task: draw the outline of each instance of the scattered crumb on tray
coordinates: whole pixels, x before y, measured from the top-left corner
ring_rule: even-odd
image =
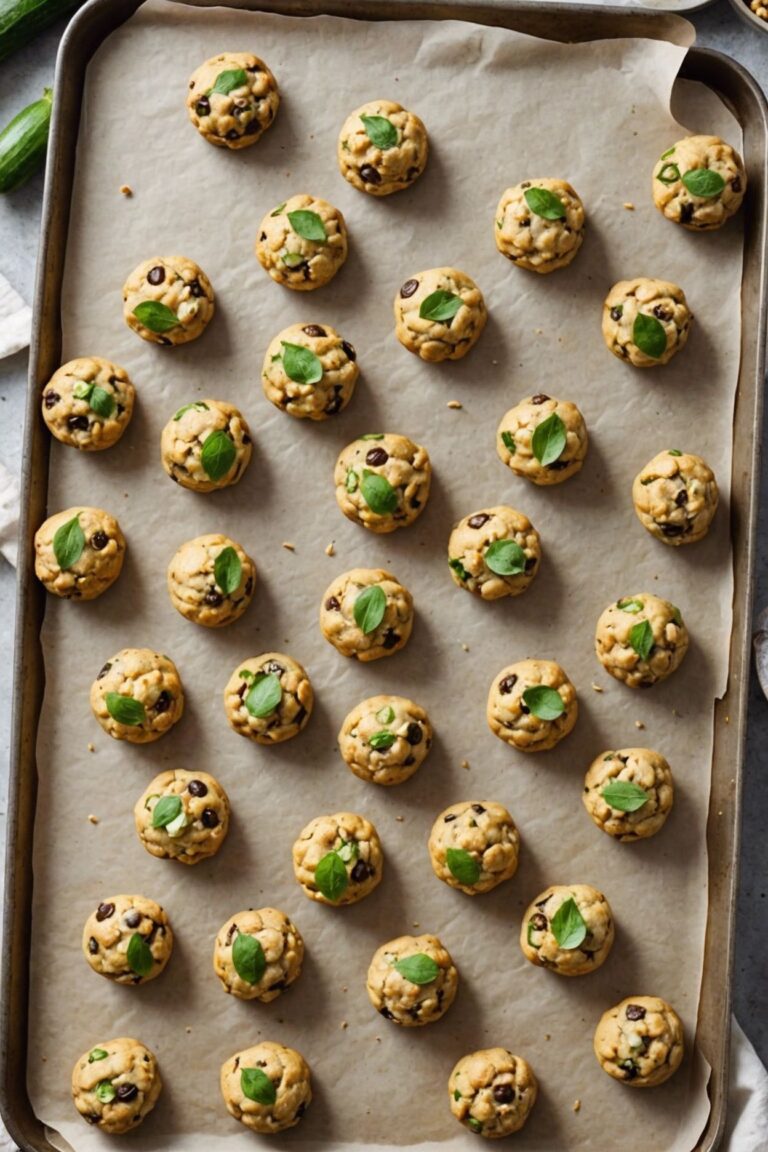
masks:
[[[335,547],[333,541],[326,546],[325,551],[326,556],[333,557],[335,554]]]
[[[99,823],[98,817],[94,814],[89,814],[87,818],[90,823],[95,825]]]
[[[630,211],[634,211],[635,207],[634,203],[630,202],[626,202],[623,204],[623,208]]]
[[[404,820],[404,816],[402,815],[397,815],[395,818],[397,822],[403,822]]]
[[[461,402],[456,400],[452,400],[447,402],[447,406],[449,409],[458,410],[464,408]]]
[[[292,552],[295,551],[295,544],[288,541],[284,541],[281,547]]]
[[[645,729],[645,724],[641,721],[636,719],[635,724],[636,728],[641,730]]]
[[[468,760],[465,759],[460,762],[460,767],[465,770],[469,770],[470,766],[470,765]]]
[[[462,646],[463,651],[468,652],[470,651],[469,645],[465,643],[461,643],[461,648]]]
[[[604,688],[596,683],[592,683],[591,686],[594,691],[598,693],[604,693]]]
[[[95,753],[95,746],[93,743],[89,742],[87,746],[87,750],[91,753]]]
[[[573,1103],[573,1110],[576,1114],[581,1110],[581,1100],[577,1098]]]
[[[348,1021],[344,1020],[342,1020],[340,1024],[340,1029],[345,1031],[348,1027]]]

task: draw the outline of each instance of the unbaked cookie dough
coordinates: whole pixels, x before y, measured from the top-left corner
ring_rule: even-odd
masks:
[[[523,752],[537,752],[552,749],[574,728],[578,714],[578,703],[575,688],[559,664],[549,660],[527,659],[505,667],[495,678],[490,689],[487,705],[487,719],[492,732],[501,739]]]
[[[299,194],[291,197],[268,213],[261,222],[255,250],[258,260],[273,280],[286,287],[300,291],[309,291],[324,286],[334,277],[346,260],[348,248],[346,226],[342,213],[325,200],[305,194]]]
[[[250,461],[252,452],[252,439],[247,422],[238,409],[229,403],[211,399],[205,399],[183,405],[166,424],[161,435],[161,458],[164,470],[175,482],[187,489],[199,492],[208,492],[234,485],[240,480]]]
[[[432,745],[432,728],[426,711],[406,697],[391,695],[378,695],[363,700],[346,716],[338,736],[339,749],[346,764],[357,777],[365,781],[386,786],[399,784],[410,778],[424,761]]]
[[[44,387],[42,395],[42,415],[52,435],[62,443],[86,451],[99,451],[111,447],[121,438],[131,420],[135,397],[135,390],[126,371],[110,361],[99,357],[79,357],[61,366]]]
[[[385,570],[356,568],[341,575],[327,588],[323,597],[320,614],[320,627],[325,638],[343,655],[365,662],[392,655],[406,644],[412,631],[414,612],[412,595],[397,580],[395,576]]]
[[[620,281],[612,287],[603,305],[602,330],[605,344],[613,354],[639,368],[647,368],[668,363],[686,344],[693,319],[683,290],[675,284],[661,280],[642,277],[628,281]]]
[[[583,416],[574,403],[553,398],[542,392],[524,399],[505,413],[497,429],[496,446],[498,456],[514,473],[539,485],[561,484],[581,470],[588,448],[588,435]]]
[[[566,267],[575,257],[583,242],[585,230],[585,213],[581,199],[570,184],[560,179],[538,179],[524,182],[506,189],[496,210],[494,228],[496,246],[500,252],[519,267],[539,273],[546,273]]]
[[[595,639],[596,654],[602,665],[612,676],[633,688],[647,688],[671,675],[681,664],[688,648],[689,637],[679,609],[669,602],[651,594],[640,593],[620,599],[607,607],[598,620]]]
[[[136,830],[143,847],[152,855],[164,859],[172,859],[188,865],[193,865],[216,854],[226,838],[229,825],[230,806],[227,794],[221,785],[213,776],[201,771],[196,772],[180,769],[164,771],[153,779],[135,805],[134,814]]]
[[[262,382],[265,395],[275,406],[299,419],[324,420],[343,410],[351,400],[359,374],[356,350],[329,324],[306,323],[293,325],[281,331],[268,347],[262,370]]]
[[[186,103],[191,122],[205,140],[214,145],[231,149],[240,149],[255,143],[274,120],[280,102],[277,84],[272,72],[260,58],[250,53],[230,53],[220,54],[207,60],[195,70],[190,78]]]
[[[450,1007],[455,998],[459,980],[458,972],[449,953],[435,935],[426,934],[418,936],[405,935],[392,940],[377,949],[369,966],[366,985],[369,998],[374,1008],[389,1021],[407,1027],[419,1027],[438,1021]]]
[[[35,573],[48,592],[65,599],[91,600],[97,598],[113,584],[120,574],[126,550],[126,542],[117,520],[103,509],[79,506],[67,509],[48,518],[36,532],[34,540],[35,556]]]
[[[696,542],[706,535],[717,510],[719,495],[714,473],[701,457],[674,449],[659,452],[642,470],[634,480],[632,491],[634,507],[640,521],[651,534],[664,543],[675,546]]]
[[[390,433],[368,433],[354,441],[341,451],[335,466],[334,477],[337,504],[347,518],[376,533],[388,533],[413,523],[423,511],[429,496],[431,477],[431,463],[426,449],[402,435]]]
[[[264,1003],[272,1001],[297,980],[301,972],[304,953],[304,944],[301,934],[292,922],[282,911],[269,907],[243,911],[230,918],[219,931],[214,946],[213,967],[226,992],[244,1000],[256,999]]]
[[[479,1050],[461,1058],[452,1071],[448,1084],[451,1112],[462,1124],[474,1133],[490,1139],[505,1137],[521,1129],[525,1124],[537,1098],[538,1084],[532,1069],[525,1059],[499,1047]]]
[[[654,203],[666,218],[691,230],[711,230],[719,228],[740,209],[747,186],[747,176],[741,156],[729,145],[717,136],[695,135],[684,138],[665,151],[654,166],[652,184]]]
[[[480,337],[487,320],[487,312],[482,292],[468,275],[452,267],[439,267],[419,273],[403,282],[395,298],[394,305],[397,338],[403,346],[424,360],[431,362],[460,359],[468,353]]]
[[[299,1052],[282,1044],[263,1040],[254,1046],[236,1053],[221,1066],[220,1085],[225,1104],[230,1114],[251,1130],[261,1134],[274,1134],[295,1126],[304,1114],[312,1099],[309,1067]]]
[[[428,156],[428,137],[424,124],[418,116],[392,101],[380,100],[366,103],[351,113],[342,126],[337,146],[337,156],[340,170],[345,179],[359,190],[375,196],[385,196],[409,187],[423,172]]]
[[[302,731],[311,716],[314,700],[312,685],[306,671],[300,663],[284,653],[269,652],[239,662],[224,690],[224,706],[228,722],[237,733],[263,745],[272,745],[292,738]]]
[[[167,579],[170,598],[173,605],[182,616],[199,625],[214,628],[229,624],[240,618],[250,603],[253,595],[256,579],[256,566],[237,542],[221,534],[209,534],[185,542],[176,552],[168,567]]]
[[[501,505],[478,511],[463,518],[452,530],[448,547],[448,563],[455,584],[487,600],[495,600],[502,597],[519,595],[527,589],[537,574],[541,557],[541,549],[538,533],[526,516],[509,506]]]
[[[123,316],[128,326],[144,340],[163,345],[179,345],[199,338],[214,315],[214,293],[209,279],[196,263],[183,256],[166,256],[147,259],[133,271],[123,286]]]
[[[152,1052],[139,1041],[128,1037],[100,1042],[80,1057],[73,1069],[71,1087],[74,1106],[86,1122],[109,1135],[119,1135],[135,1129],[153,1109],[161,1093],[162,1083],[156,1058]]]
[[[594,1038],[594,1051],[601,1068],[612,1077],[632,1087],[654,1087],[667,1081],[679,1068],[684,1054],[684,1039],[682,1022],[672,1007],[661,998],[650,996],[628,997],[603,1015],[597,1027]]]
[[[295,877],[307,897],[321,903],[337,906],[355,903],[370,894],[378,885],[382,879],[383,857],[381,843],[375,827],[364,817],[348,812],[314,818],[302,831],[293,846],[293,861]]]
[[[184,698],[182,686],[175,664],[167,656],[144,648],[121,650],[102,667],[90,690],[90,703],[96,719],[108,735],[116,739],[138,744],[153,742],[165,734],[181,719],[184,709]]]
[[[611,908],[604,896],[590,885],[552,885],[537,897],[524,914],[520,939],[522,951],[530,962],[563,976],[579,976],[595,972],[606,960],[614,941],[614,924]]]
[[[760,19],[764,21],[768,21],[768,2],[765,0],[751,0],[749,6],[751,11]]]
[[[450,806],[439,815],[433,824],[428,843],[431,864],[436,876],[450,886],[470,895],[487,892],[514,875],[517,870],[520,838],[513,819],[505,807],[499,803],[486,800],[482,802],[465,801]]]
[[[86,921],[83,932],[82,945],[85,956],[94,971],[120,984],[137,985],[151,981],[162,973],[170,958],[173,947],[173,934],[165,911],[151,899],[134,895],[118,895],[109,897],[102,901]]]
[[[662,828],[672,808],[674,796],[673,778],[668,762],[659,752],[644,748],[625,748],[601,753],[590,766],[585,777],[582,799],[587,811],[596,825],[605,832],[619,841],[630,842],[652,836]]]

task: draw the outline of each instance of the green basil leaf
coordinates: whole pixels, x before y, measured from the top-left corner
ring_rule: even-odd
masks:
[[[638,655],[642,661],[646,661],[654,645],[654,640],[652,628],[650,624],[646,619],[635,624],[630,631],[629,641],[631,646]]]
[[[356,860],[359,856],[360,852],[358,842],[354,839],[347,841],[342,840],[339,847],[335,849],[339,857],[345,864]]]
[[[426,297],[420,305],[419,314],[420,318],[437,322],[450,323],[462,306],[462,300],[459,296],[450,291],[439,289]]]
[[[678,457],[682,456],[682,452],[680,450],[674,449],[670,449],[669,451],[668,449],[668,454],[672,455],[674,457]]]
[[[636,599],[624,599],[617,602],[617,608],[631,614],[635,614],[643,609],[643,602]]]
[[[372,116],[366,115],[361,115],[361,119],[369,139],[374,147],[384,150],[397,146],[398,141],[398,133],[396,128],[388,118],[376,115]]]
[[[216,557],[214,563],[214,575],[215,583],[225,596],[229,596],[239,588],[242,577],[242,564],[236,550],[231,546],[226,546]]]
[[[395,717],[395,713],[391,706],[385,705],[375,714],[375,718],[381,723],[386,725],[392,722]]]
[[[108,712],[112,718],[123,725],[139,727],[145,722],[146,718],[145,706],[142,702],[115,692],[108,692],[105,701]]]
[[[399,502],[398,493],[384,476],[375,473],[368,469],[364,469],[360,487],[363,498],[374,513],[378,515],[385,515],[393,513],[397,509]]]
[[[513,455],[516,453],[516,446],[515,441],[511,433],[507,431],[502,431],[501,438],[503,443],[509,452]]]
[[[290,268],[296,268],[306,263],[306,258],[300,253],[286,252],[281,257],[285,265]]]
[[[579,947],[587,936],[587,926],[574,899],[570,896],[557,910],[551,920],[551,929],[560,948],[571,950]]]
[[[98,1100],[103,1103],[111,1103],[116,1097],[116,1090],[110,1080],[106,1079],[99,1082],[95,1088],[95,1094]]]
[[[144,937],[136,931],[130,938],[127,950],[126,957],[129,967],[135,974],[144,977],[150,973],[154,965],[154,961],[150,947]]]
[[[215,82],[210,91],[212,93],[227,95],[236,89],[248,86],[248,78],[245,70],[242,69],[224,70],[217,75]]]
[[[649,795],[644,789],[632,782],[620,780],[612,780],[601,791],[602,798],[613,808],[623,812],[634,812],[643,807],[649,801]]]
[[[672,146],[672,147],[668,149],[661,155],[660,159],[663,160],[667,159],[669,156],[673,155],[676,149],[676,146]]]
[[[448,848],[446,854],[446,864],[452,875],[464,886],[473,886],[478,880],[482,871],[480,863],[470,853],[463,849]]]
[[[495,573],[501,576],[522,574],[525,570],[526,560],[525,552],[515,540],[496,540],[486,550],[484,558],[486,565]]]
[[[373,734],[370,738],[368,742],[371,748],[375,750],[382,751],[391,748],[397,738],[395,734],[390,731],[382,730]]]
[[[664,327],[658,319],[654,316],[638,312],[633,323],[632,340],[645,355],[658,360],[665,352],[667,345],[667,336]]]
[[[178,837],[191,822],[183,808],[166,826],[166,831],[169,836],[173,838]]]
[[[466,582],[471,578],[471,574],[466,569],[458,558],[448,559],[449,567],[454,570],[462,582]]]
[[[98,1062],[108,1057],[108,1051],[98,1047],[91,1050],[88,1057],[88,1063]]]
[[[560,717],[566,710],[563,700],[559,692],[549,686],[537,685],[524,690],[522,697],[524,703],[532,714],[545,721],[551,721]]]
[[[250,669],[244,668],[239,672],[239,677],[248,683],[252,683],[255,679],[255,675]]]
[[[467,1117],[467,1124],[470,1129],[477,1133],[481,1132],[483,1127],[483,1123],[476,1118],[471,1115]]]
[[[221,479],[231,470],[236,458],[236,451],[234,443],[230,436],[222,429],[216,429],[209,434],[204,441],[201,453],[201,465],[210,479],[216,481]]]
[[[533,453],[542,466],[546,466],[558,460],[566,447],[567,439],[565,424],[556,412],[552,412],[549,416],[539,423],[534,430],[531,441]]]
[[[682,176],[682,183],[692,195],[705,199],[720,195],[725,187],[725,179],[715,171],[704,168],[687,170]]]
[[[425,985],[433,982],[439,974],[440,970],[439,966],[433,958],[423,953],[418,953],[395,961],[393,966],[399,974],[412,983],[419,985]]]
[[[241,1090],[248,1099],[266,1106],[274,1105],[277,1098],[276,1086],[261,1068],[241,1068]]]
[[[158,301],[143,301],[134,308],[133,314],[144,327],[157,334],[162,334],[176,327],[180,323],[176,314],[166,305]]]
[[[656,179],[668,186],[673,184],[681,179],[680,171],[677,165],[673,163],[665,163],[656,175]]]
[[[153,809],[152,816],[152,828],[164,828],[176,820],[179,815],[183,812],[183,803],[181,799],[178,795],[173,795],[169,796],[162,796]]]
[[[368,433],[360,437],[361,440],[366,441],[376,441],[384,439],[385,433]]]
[[[281,214],[284,210],[286,206],[287,202],[284,202],[279,205],[270,213],[270,217],[275,217]]]
[[[315,881],[320,892],[330,901],[335,902],[339,900],[348,887],[349,879],[346,868],[338,852],[332,850],[320,859],[315,870]]]
[[[318,214],[310,210],[302,209],[287,213],[287,216],[293,231],[303,238],[319,243],[326,243],[328,238],[324,223]]]
[[[209,406],[203,402],[194,402],[185,405],[178,409],[173,418],[173,421],[179,421],[187,411],[194,410],[209,410]]]
[[[79,379],[73,386],[73,395],[75,398],[87,400],[89,399],[94,386],[94,384]]]
[[[551,191],[544,188],[532,187],[524,191],[524,198],[530,210],[535,214],[547,220],[557,220],[566,218],[566,209],[561,199]]]
[[[264,718],[273,713],[282,701],[282,689],[280,680],[274,673],[259,673],[255,675],[253,684],[244,700],[245,706],[249,713],[256,718]]]
[[[266,969],[266,958],[261,942],[255,937],[239,932],[235,939],[232,951],[232,961],[237,973],[244,982],[253,985],[257,984],[263,976]]]
[[[316,384],[323,378],[323,367],[319,358],[309,349],[302,346],[282,341],[283,353],[283,365],[286,373],[292,381],[302,384]]]
[[[116,403],[113,395],[109,392],[97,385],[94,385],[89,398],[89,404],[91,409],[99,416],[103,419],[110,419],[116,408]]]
[[[672,605],[673,612],[672,613],[672,617],[673,621],[676,625],[681,626],[683,622],[680,610],[676,606]]]
[[[353,612],[356,623],[364,635],[369,635],[378,628],[384,617],[387,604],[386,595],[380,585],[374,585],[364,589],[357,597],[354,603]]]
[[[462,1093],[458,1090],[454,1090],[453,1095],[454,1100],[459,1101],[462,1097]]]
[[[357,474],[353,468],[348,469],[345,485],[347,492],[352,493],[357,490],[359,481]]]
[[[58,528],[53,538],[53,549],[56,560],[62,571],[69,569],[79,560],[85,547],[85,536],[79,522],[79,513],[76,516]]]

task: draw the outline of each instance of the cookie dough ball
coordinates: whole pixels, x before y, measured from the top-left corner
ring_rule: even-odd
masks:
[[[305,194],[299,194],[291,197],[268,213],[262,220],[255,249],[258,260],[273,280],[286,287],[300,291],[310,291],[323,286],[334,277],[346,260],[348,248],[346,226],[342,213],[325,200]]]
[[[537,573],[541,557],[541,548],[538,534],[526,516],[511,507],[502,505],[473,513],[460,521],[452,531],[448,547],[448,562],[454,582],[459,586],[486,600],[493,600],[508,596],[516,596],[527,590]]]
[[[214,292],[208,277],[194,261],[182,256],[166,256],[147,259],[133,271],[123,286],[123,316],[128,326],[144,340],[163,345],[179,345],[199,338],[214,315]]]
[[[541,392],[525,399],[505,413],[497,429],[496,446],[498,456],[514,473],[527,479],[538,485],[550,485],[562,483],[581,470],[588,448],[588,435],[583,416],[577,406],[569,401],[557,400]]]
[[[449,953],[435,935],[425,934],[418,936],[402,936],[392,940],[377,949],[369,966],[366,985],[369,998],[374,1008],[383,1016],[394,1023],[407,1027],[419,1027],[435,1022],[443,1016],[455,999],[459,979],[458,972]]]
[[[520,838],[513,819],[505,807],[494,801],[473,802],[467,801],[455,804],[444,810],[436,819],[430,834],[428,846],[431,863],[436,876],[450,886],[470,895],[487,892],[514,875],[517,869]]]
[[[126,542],[117,520],[103,509],[82,506],[70,508],[47,519],[36,532],[34,540],[35,556],[35,573],[48,592],[65,599],[93,600],[107,590],[120,575],[126,550]]]
[[[98,451],[111,447],[121,438],[131,419],[136,392],[125,369],[101,357],[80,357],[68,362],[57,370],[42,391],[42,412],[45,422],[53,436],[62,443],[86,451]]]
[[[299,1052],[281,1044],[269,1041],[263,1041],[254,1046],[237,1053],[222,1065],[220,1076],[221,1091],[229,1113],[251,1130],[261,1134],[274,1134],[297,1125],[312,1100],[309,1066]]]
[[[614,926],[611,908],[604,896],[590,885],[553,885],[537,897],[524,914],[520,939],[522,951],[530,962],[563,976],[580,976],[596,971],[606,961],[614,940]]]
[[[634,479],[632,493],[635,510],[642,524],[651,534],[664,543],[674,546],[696,542],[706,535],[717,510],[719,494],[714,473],[701,457],[671,449],[657,454]]]
[[[559,664],[548,660],[527,659],[508,666],[501,670],[492,683],[487,704],[487,719],[492,732],[501,739],[523,752],[537,752],[552,749],[574,728],[578,714],[578,703],[575,688]]]
[[[137,744],[153,742],[165,734],[181,719],[184,709],[184,698],[182,686],[175,664],[167,656],[144,648],[121,650],[102,667],[90,690],[90,704],[96,718],[106,733],[115,739]]]
[[[477,1051],[461,1058],[452,1071],[448,1085],[451,1110],[458,1120],[473,1132],[489,1139],[505,1137],[521,1129],[525,1124],[537,1098],[538,1084],[532,1069],[524,1059],[501,1048],[490,1048]]]
[[[232,623],[242,616],[252,599],[256,580],[256,569],[254,563],[237,542],[221,534],[209,534],[187,541],[177,550],[168,568],[167,579],[171,603],[188,620],[206,627],[216,628]]]
[[[208,60],[198,67],[190,78],[186,104],[190,119],[203,138],[214,145],[231,149],[241,149],[255,143],[272,123],[279,107],[279,94],[275,77],[263,61],[252,53],[223,53]]]
[[[323,597],[320,615],[320,627],[325,638],[343,655],[365,662],[392,655],[406,645],[412,631],[414,611],[412,595],[397,580],[395,576],[385,570],[356,568],[341,575],[327,588]]]
[[[282,911],[267,907],[256,910],[246,910],[230,918],[219,931],[214,946],[213,967],[226,992],[244,1000],[256,999],[265,1003],[272,1001],[297,980],[301,972],[304,953],[304,943],[298,929]]]
[[[567,266],[575,257],[583,242],[585,230],[585,214],[581,199],[570,184],[560,179],[539,179],[525,182],[506,189],[496,210],[494,232],[497,249],[517,266],[539,273],[547,273]]]
[[[582,798],[585,808],[597,826],[619,841],[628,842],[653,836],[662,828],[672,808],[674,793],[672,773],[666,759],[657,752],[644,748],[627,748],[602,753],[595,759],[586,773]]]
[[[164,772],[155,777],[134,806],[135,829],[144,848],[158,858],[176,860],[183,864],[193,865],[216,854],[225,840],[229,825],[230,806],[228,796],[219,782],[208,773],[176,769]]]
[[[99,1043],[81,1056],[74,1066],[71,1087],[74,1104],[78,1112],[88,1123],[109,1135],[119,1135],[136,1128],[153,1109],[161,1093],[162,1084],[156,1058],[153,1053],[138,1040],[125,1037]]]
[[[346,716],[338,736],[339,749],[346,764],[357,777],[368,782],[388,786],[399,784],[410,778],[424,762],[432,744],[432,727],[425,711],[408,698],[391,695],[377,695],[364,700]]]
[[[160,975],[166,967],[173,948],[173,934],[165,911],[153,901],[142,896],[120,895],[109,897],[101,902],[85,923],[82,944],[85,956],[94,971],[120,984],[135,985],[146,983]]]
[[[281,331],[268,347],[262,370],[262,382],[265,395],[275,406],[299,419],[323,420],[343,410],[352,398],[359,373],[356,350],[329,324],[306,323],[293,325]]]
[[[620,281],[611,289],[603,305],[602,330],[605,344],[613,354],[639,368],[647,368],[665,364],[686,345],[693,320],[683,290],[674,283],[642,277],[628,281]]]
[[[340,454],[336,463],[334,475],[337,503],[347,518],[376,533],[388,533],[411,524],[421,514],[428,500],[431,480],[431,463],[426,449],[402,435],[390,433],[368,433],[348,445]]]
[[[605,609],[598,621],[595,639],[596,654],[602,665],[612,676],[633,688],[647,688],[671,675],[681,664],[688,648],[689,637],[679,609],[669,602],[653,595],[640,593],[615,601]]]
[[[239,662],[224,691],[224,706],[228,722],[237,733],[263,745],[272,745],[292,738],[300,733],[306,725],[312,713],[314,698],[311,682],[303,666],[291,657],[280,652],[270,652]]]
[[[250,461],[252,452],[252,439],[247,422],[238,409],[229,403],[208,399],[183,405],[165,426],[161,436],[161,458],[164,470],[180,486],[196,492],[208,492],[234,485],[240,480]]]
[[[768,3],[764,0],[751,0],[749,6],[751,11],[759,18],[765,21],[768,21]]]
[[[420,118],[395,102],[382,100],[368,102],[351,114],[344,123],[337,143],[337,154],[340,171],[346,180],[359,190],[375,196],[385,196],[409,187],[423,172],[428,156],[428,139],[425,127]]]
[[[402,345],[425,361],[434,362],[462,359],[479,339],[487,320],[487,312],[482,292],[468,275],[451,267],[441,267],[422,272],[406,280],[398,291],[394,304],[397,337]]]
[[[293,846],[293,861],[295,877],[307,897],[324,904],[339,906],[359,902],[378,886],[382,878],[383,858],[381,843],[375,827],[364,817],[348,812],[315,818],[303,830]]]
[[[665,1082],[676,1072],[682,1061],[684,1053],[684,1039],[682,1022],[672,1007],[660,997],[638,996],[626,999],[603,1015],[596,1029],[594,1040],[594,1051],[601,1068],[612,1077],[632,1087],[654,1087]]]
[[[747,176],[741,156],[718,136],[696,135],[684,138],[665,151],[654,166],[652,184],[654,203],[666,218],[689,229],[698,231],[719,229],[740,207],[747,187]]]

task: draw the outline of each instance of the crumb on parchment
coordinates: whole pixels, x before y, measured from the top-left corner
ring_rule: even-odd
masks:
[[[460,767],[465,770],[469,770],[470,766],[470,765],[468,760],[465,759],[460,762]]]
[[[642,721],[638,720],[635,721],[635,726],[636,728],[641,730],[645,729],[645,725]]]
[[[283,549],[293,552],[296,550],[294,543],[288,541],[284,541],[281,545]]]
[[[130,197],[133,195],[133,191],[131,187],[126,184],[122,184],[119,190],[121,194],[126,197]]]
[[[89,753],[94,753],[95,751],[95,746],[93,743],[89,742],[87,746],[87,749]]]
[[[598,693],[604,693],[604,688],[596,683],[592,683],[591,686],[594,691]]]
[[[333,557],[335,554],[335,545],[333,541],[326,546],[325,551],[325,556]]]
[[[634,211],[635,207],[634,203],[630,202],[626,202],[623,204],[623,208],[630,211]]]
[[[458,410],[463,408],[463,404],[459,401],[455,400],[447,401],[447,406],[449,409]]]
[[[573,1109],[574,1113],[578,1113],[581,1108],[581,1100],[578,1098],[573,1101]]]
[[[89,814],[87,818],[90,823],[95,825],[99,823],[98,817],[94,814]]]
[[[405,818],[404,817],[403,815],[397,815],[395,818],[397,822],[403,822]]]

